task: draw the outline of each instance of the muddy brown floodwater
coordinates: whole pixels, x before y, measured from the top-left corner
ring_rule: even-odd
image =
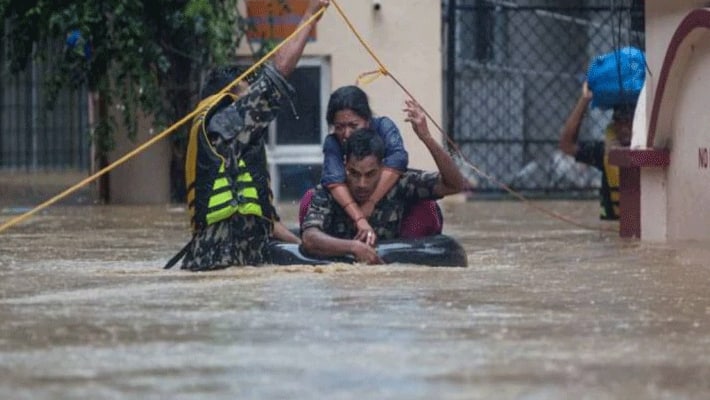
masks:
[[[376,266],[347,265],[232,268],[218,272],[192,273],[160,268],[189,238],[184,210],[165,207],[55,206],[0,235],[0,399],[12,399],[506,399],[704,399],[710,396],[710,252],[708,243],[651,244],[578,228],[534,212],[516,202],[470,202],[445,207],[445,232],[459,240],[468,252],[469,268],[431,268],[402,265]],[[546,202],[541,204],[585,223],[599,226],[596,202]],[[285,221],[295,221],[296,205],[280,206]],[[0,221],[7,221],[18,209],[4,208]]]

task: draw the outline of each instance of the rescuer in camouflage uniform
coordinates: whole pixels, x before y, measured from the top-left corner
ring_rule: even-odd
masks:
[[[193,238],[165,267],[170,268],[182,258],[181,268],[192,270],[207,270],[239,265],[257,265],[268,262],[267,244],[274,231],[274,223],[279,221],[272,203],[272,195],[265,151],[265,141],[269,124],[276,116],[284,100],[291,101],[294,91],[285,79],[294,69],[303,51],[314,22],[274,54],[273,62],[265,65],[244,84],[240,83],[230,93],[216,94],[240,75],[241,70],[235,67],[221,68],[211,74],[204,87],[200,107],[204,110],[194,119],[186,161],[186,179]],[[329,0],[310,0],[302,19],[302,24],[322,7],[329,6]]]

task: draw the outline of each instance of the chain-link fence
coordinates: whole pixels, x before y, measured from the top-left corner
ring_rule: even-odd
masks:
[[[448,131],[467,161],[506,185],[529,196],[549,197],[594,196],[600,184],[600,171],[578,163],[558,150],[559,133],[579,97],[589,63],[594,56],[626,46],[643,47],[643,1],[619,1],[525,1],[448,0],[445,5],[447,26],[447,73],[446,92]],[[580,140],[601,139],[611,113],[592,109],[587,114],[580,131]],[[505,193],[497,182],[479,178],[476,192],[483,195],[499,196]]]
[[[88,98],[85,90],[70,91],[64,89],[50,106],[46,95],[47,91],[45,81],[47,62],[43,63],[39,60],[32,60],[26,69],[16,74],[5,72],[0,76],[0,140],[0,170],[60,170],[64,169],[87,170],[90,164],[89,153],[90,142],[87,109]],[[0,51],[4,49],[5,43],[0,43]],[[0,61],[6,62],[2,59],[3,50],[0,55]]]

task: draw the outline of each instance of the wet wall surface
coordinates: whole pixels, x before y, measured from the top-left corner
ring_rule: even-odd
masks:
[[[0,398],[7,399],[165,399],[276,399],[293,398],[366,399],[705,399],[710,391],[710,252],[706,243],[649,244],[575,227],[532,211],[517,202],[470,202],[445,209],[445,232],[461,241],[468,253],[469,268],[432,268],[402,265],[378,266],[346,265],[232,268],[203,274],[160,268],[189,238],[184,210],[163,207],[53,206],[22,224],[0,234]],[[540,204],[594,226],[616,226],[597,221],[595,202],[545,202]],[[281,210],[285,221],[295,220],[296,205],[284,205]],[[4,208],[0,221],[8,220],[16,210]]]

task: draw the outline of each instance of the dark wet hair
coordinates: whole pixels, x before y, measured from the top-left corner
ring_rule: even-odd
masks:
[[[380,163],[384,159],[385,149],[384,141],[382,139],[374,130],[368,127],[355,130],[350,136],[345,143],[344,150],[345,159],[348,160],[352,157],[357,161],[369,156],[375,156]]]
[[[331,95],[327,107],[326,120],[329,125],[333,125],[335,116],[338,111],[349,109],[359,116],[369,122],[372,118],[372,113],[366,93],[357,86],[350,85],[341,87],[334,91]]]
[[[203,84],[200,94],[201,98],[203,99],[217,93],[246,71],[246,67],[238,65],[228,65],[215,68],[209,72]],[[252,82],[254,78],[254,74],[250,74],[245,80],[248,82]]]

